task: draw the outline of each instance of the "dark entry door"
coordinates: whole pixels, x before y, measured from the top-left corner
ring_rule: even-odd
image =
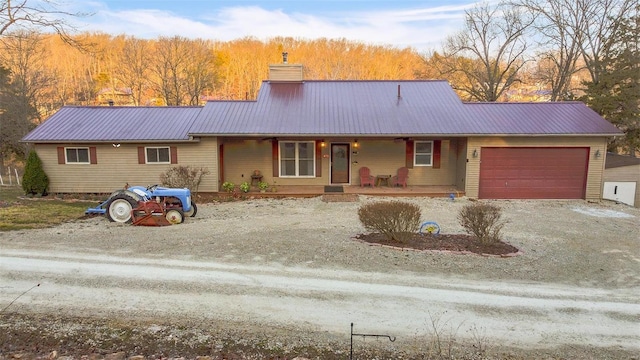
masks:
[[[350,155],[349,157],[350,149],[350,144],[331,144],[331,184],[349,184],[349,171]]]

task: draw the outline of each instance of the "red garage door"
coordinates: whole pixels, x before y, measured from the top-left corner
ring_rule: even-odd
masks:
[[[585,195],[589,148],[482,148],[481,155],[479,191],[479,197],[487,199],[583,199]]]

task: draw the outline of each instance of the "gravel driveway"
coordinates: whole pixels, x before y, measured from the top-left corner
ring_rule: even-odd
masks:
[[[86,316],[131,321],[143,319],[149,323],[187,323],[192,327],[212,326],[248,343],[260,338],[270,339],[266,346],[290,349],[308,346],[323,347],[349,347],[349,323],[355,323],[356,332],[394,335],[397,342],[361,339],[359,348],[373,348],[410,358],[428,350],[435,334],[503,352],[595,354],[629,356],[640,349],[640,210],[608,202],[594,203],[583,201],[497,201],[509,222],[504,229],[504,240],[521,249],[522,255],[510,258],[404,251],[365,245],[351,238],[364,231],[356,216],[359,205],[382,198],[361,196],[357,202],[325,202],[320,198],[296,199],[262,199],[199,205],[199,215],[178,226],[156,228],[136,227],[112,223],[103,218],[80,220],[48,229],[0,233],[0,308],[36,284],[42,284],[17,299],[5,312],[11,315],[55,314],[61,316]],[[468,199],[393,198],[419,204],[424,220],[436,221],[445,233],[462,233],[455,215]],[[4,321],[2,326],[11,328],[21,325]],[[210,337],[199,340],[210,344]]]

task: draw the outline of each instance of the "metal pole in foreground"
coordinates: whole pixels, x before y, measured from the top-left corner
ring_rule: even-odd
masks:
[[[352,360],[353,360],[353,328],[354,324],[352,322],[351,324],[350,341],[350,355],[349,359]]]
[[[389,335],[369,334],[359,334],[353,333],[353,328],[354,324],[352,322],[351,324],[351,338],[350,355],[349,360],[353,360],[353,337],[356,336],[362,336],[363,338],[370,337],[374,337],[378,338],[380,337],[384,337],[388,338],[391,342],[395,342],[396,338]]]

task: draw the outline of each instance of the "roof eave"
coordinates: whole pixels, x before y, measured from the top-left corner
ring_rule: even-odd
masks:
[[[194,133],[190,136],[197,137],[258,137],[262,138],[279,137],[357,137],[361,138],[374,137],[387,137],[391,138],[406,137],[435,137],[439,136],[448,137],[568,137],[615,137],[625,135],[622,133],[561,133],[556,134],[542,133],[525,133],[521,134],[501,133],[405,133],[383,134],[364,134],[342,133]]]
[[[76,143],[89,144],[110,144],[114,143],[127,144],[154,143],[189,143],[200,142],[199,138],[194,137],[190,139],[182,139],[178,140],[174,139],[170,140],[166,139],[156,139],[134,140],[119,140],[115,139],[105,140],[93,140],[71,139],[41,140],[20,140],[21,143],[46,144]]]
[[[520,134],[504,133],[475,133],[473,134],[467,134],[463,136],[472,137],[613,137],[625,135],[621,133],[524,133]]]

